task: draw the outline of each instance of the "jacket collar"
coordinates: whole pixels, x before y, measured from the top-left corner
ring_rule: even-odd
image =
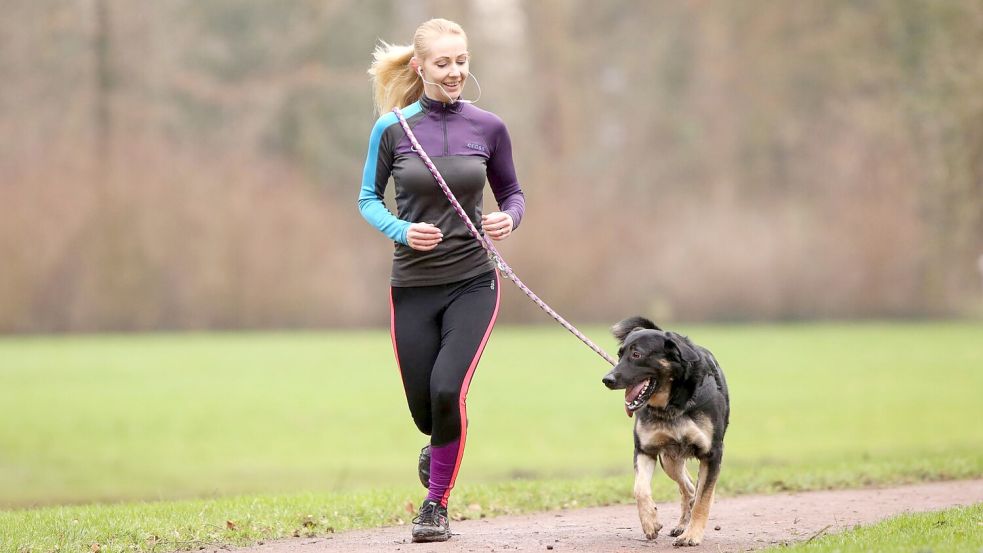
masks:
[[[456,101],[452,103],[447,103],[432,99],[424,94],[421,97],[419,101],[424,111],[429,112],[434,112],[438,113],[443,112],[448,112],[459,113],[463,107],[464,102],[460,101]]]

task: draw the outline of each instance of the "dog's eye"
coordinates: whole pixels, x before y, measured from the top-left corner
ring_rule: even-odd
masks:
[[[641,358],[641,354],[637,351],[633,351],[630,357],[633,359],[639,359]]]

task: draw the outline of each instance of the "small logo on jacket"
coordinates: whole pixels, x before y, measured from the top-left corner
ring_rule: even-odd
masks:
[[[466,146],[468,148],[480,151],[487,153],[488,151],[487,147],[481,144],[475,143],[467,143]]]

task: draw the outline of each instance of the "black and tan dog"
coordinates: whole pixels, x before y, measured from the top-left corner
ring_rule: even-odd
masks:
[[[721,466],[724,436],[729,420],[729,395],[723,373],[712,354],[680,334],[664,331],[643,317],[633,317],[617,323],[611,330],[619,342],[618,363],[601,381],[610,389],[625,389],[625,408],[628,415],[637,414],[634,427],[634,460],[635,474],[634,493],[643,530],[648,539],[654,539],[661,529],[651,491],[651,482],[658,458],[664,470],[678,485],[681,495],[681,514],[678,524],[670,533],[676,546],[700,545],[703,537]],[[685,460],[692,457],[700,460],[698,480],[695,489],[685,466]]]

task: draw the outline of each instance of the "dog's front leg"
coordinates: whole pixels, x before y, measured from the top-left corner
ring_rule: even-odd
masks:
[[[710,507],[713,501],[715,486],[719,475],[721,464],[720,455],[713,455],[706,459],[701,459],[696,494],[696,499],[693,508],[690,522],[684,533],[674,541],[673,546],[691,546],[700,545],[707,524]]]
[[[643,531],[648,539],[655,539],[662,527],[658,522],[657,509],[651,495],[651,483],[657,460],[644,453],[636,452],[634,461],[635,469],[634,495],[636,499],[639,516]]]

